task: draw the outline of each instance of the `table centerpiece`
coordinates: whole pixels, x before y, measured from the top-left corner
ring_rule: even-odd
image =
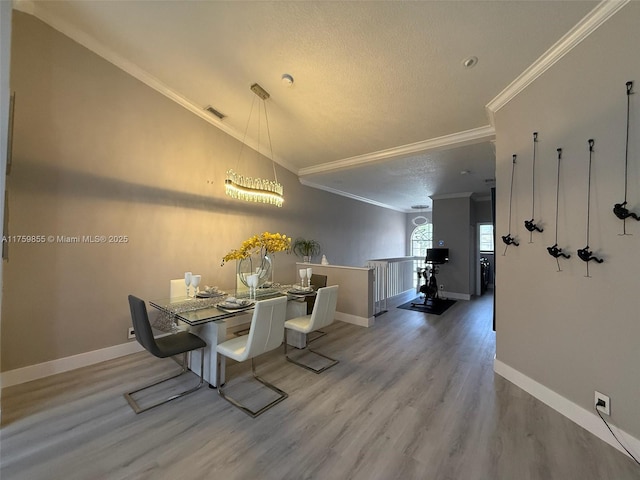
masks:
[[[254,274],[258,274],[258,287],[262,286],[270,279],[273,266],[273,260],[271,254],[281,251],[288,251],[291,247],[291,238],[279,233],[264,232],[259,235],[254,235],[243,242],[239,249],[232,250],[223,257],[222,266],[226,262],[233,260],[237,260],[237,274],[240,281],[248,288],[249,284],[247,277]]]

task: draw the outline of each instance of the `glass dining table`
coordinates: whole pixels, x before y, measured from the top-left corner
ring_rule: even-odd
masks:
[[[270,288],[257,289],[255,299],[251,298],[247,305],[237,304],[233,305],[228,303],[229,295],[223,292],[195,298],[186,296],[153,300],[149,301],[149,305],[166,315],[170,315],[178,325],[183,324],[187,330],[199,336],[208,343],[204,351],[204,378],[212,388],[224,383],[225,367],[225,357],[217,354],[216,346],[226,340],[229,333],[250,323],[254,302],[285,295],[288,297],[286,319],[306,315],[306,306],[305,297],[317,294],[313,291],[296,290],[295,286],[284,285]],[[200,350],[192,351],[189,363],[191,371],[200,375]],[[298,348],[303,348],[306,343],[306,338],[294,335],[288,337],[288,344]],[[241,302],[249,299],[249,294],[243,293],[233,297]],[[220,362],[220,379],[216,378],[216,362]]]

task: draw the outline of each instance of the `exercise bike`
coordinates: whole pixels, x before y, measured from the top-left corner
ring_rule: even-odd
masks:
[[[419,303],[413,302],[410,304],[414,307],[429,306],[433,306],[439,299],[437,278],[436,277],[436,273],[438,273],[438,267],[432,264],[431,267],[426,267],[418,271],[419,279],[420,284],[420,277],[424,278],[425,282],[424,284],[419,286],[419,292],[424,294],[424,303]]]

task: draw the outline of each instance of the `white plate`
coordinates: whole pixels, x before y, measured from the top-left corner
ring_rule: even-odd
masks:
[[[219,292],[198,292],[196,295],[197,298],[210,298],[223,295],[223,293]]]
[[[247,308],[253,306],[253,302],[245,300],[243,301],[238,302],[240,303],[231,303],[223,302],[218,304],[217,306],[224,309],[231,310],[235,310]]]
[[[313,293],[313,289],[299,289],[293,288],[289,290],[288,289],[287,293],[297,295],[304,295],[308,294]]]

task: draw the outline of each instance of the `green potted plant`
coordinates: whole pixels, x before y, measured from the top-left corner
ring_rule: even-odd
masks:
[[[292,247],[292,251],[298,256],[302,257],[304,263],[310,263],[313,256],[317,255],[321,252],[321,248],[319,243],[315,240],[298,237],[293,243]]]

